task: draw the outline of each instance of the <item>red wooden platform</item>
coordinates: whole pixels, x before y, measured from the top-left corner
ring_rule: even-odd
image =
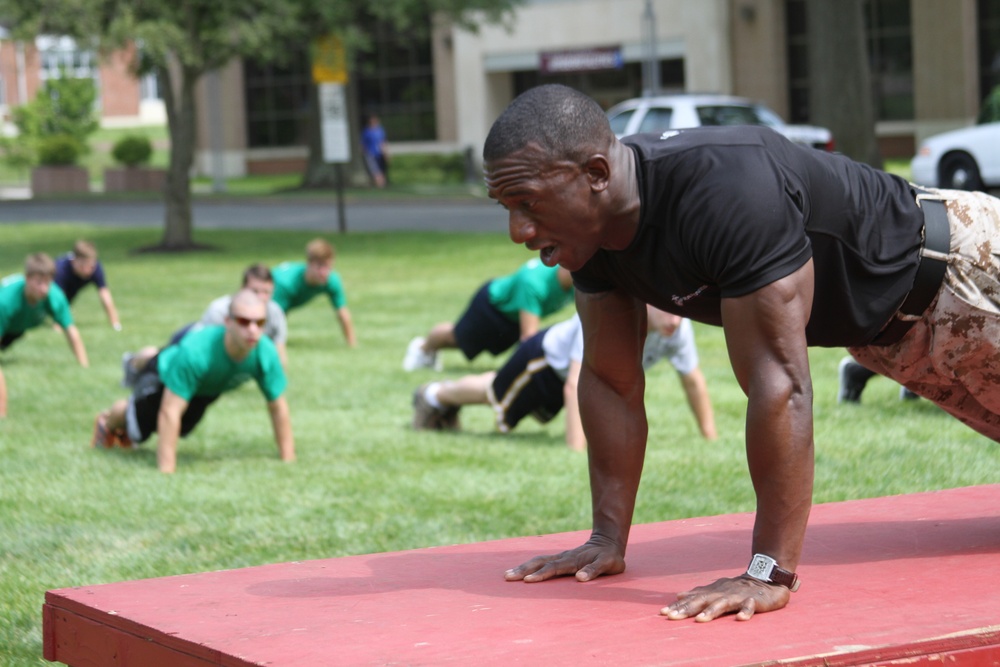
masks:
[[[502,572],[534,555],[576,546],[587,533],[568,533],[391,553],[282,564],[48,591],[44,608],[44,657],[76,667],[106,666],[141,667],[388,665],[685,665],[1000,665],[1000,484],[815,506],[800,572],[804,582],[787,609],[738,624],[730,617],[707,624],[663,619],[657,612],[679,591],[739,571],[748,561],[752,515],[737,514],[634,526],[625,574],[582,584],[569,578],[535,584],[503,581]]]

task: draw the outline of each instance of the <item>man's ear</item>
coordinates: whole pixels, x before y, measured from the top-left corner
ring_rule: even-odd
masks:
[[[592,192],[602,192],[608,188],[610,180],[610,164],[606,156],[602,154],[594,154],[588,158],[584,165],[584,170],[587,176]]]

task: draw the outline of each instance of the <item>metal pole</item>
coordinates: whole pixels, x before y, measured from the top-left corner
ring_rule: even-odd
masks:
[[[645,37],[645,58],[643,64],[643,96],[655,96],[660,94],[660,74],[657,53],[656,23],[652,0],[646,0],[643,16],[643,22]]]
[[[221,89],[220,74],[218,70],[212,70],[206,74],[207,99],[209,114],[209,134],[212,157],[212,193],[222,193],[226,191],[225,174],[223,130],[221,107]]]
[[[344,163],[336,163],[337,181],[338,222],[339,233],[344,235],[347,231],[346,216],[344,197]]]

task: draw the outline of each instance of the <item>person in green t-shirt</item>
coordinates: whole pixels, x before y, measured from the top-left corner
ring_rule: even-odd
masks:
[[[225,324],[207,327],[188,333],[176,343],[166,347],[150,360],[140,373],[130,398],[117,401],[111,408],[97,415],[92,446],[108,448],[118,446],[129,448],[144,441],[154,432],[158,433],[157,461],[160,472],[171,473],[175,472],[177,440],[191,432],[202,418],[207,408],[222,394],[251,379],[255,381],[266,399],[280,458],[287,463],[295,459],[294,443],[287,403],[283,395],[287,381],[280,358],[273,342],[262,333],[266,322],[266,304],[252,290],[243,288],[233,296]]]
[[[83,340],[73,321],[68,301],[60,288],[53,281],[55,270],[55,262],[46,253],[35,253],[27,256],[24,266],[24,273],[9,276],[0,281],[0,351],[4,351],[27,331],[40,325],[50,316],[63,331],[70,347],[80,365],[85,368],[90,366]],[[7,391],[5,377],[0,369],[0,418],[7,417]]]
[[[356,347],[356,336],[342,281],[339,274],[332,270],[334,259],[334,247],[322,238],[315,238],[306,245],[307,262],[285,262],[272,269],[275,286],[273,300],[288,314],[291,310],[303,306],[315,297],[321,294],[327,295],[334,309],[347,344],[351,347]]]
[[[448,348],[459,348],[469,361],[485,350],[496,356],[537,333],[542,319],[566,306],[573,298],[573,284],[570,272],[562,267],[548,267],[536,258],[526,262],[514,273],[488,281],[481,286],[456,324],[442,322],[434,326],[425,337],[416,337],[409,342],[402,368],[408,372],[421,368],[440,369],[437,351]]]

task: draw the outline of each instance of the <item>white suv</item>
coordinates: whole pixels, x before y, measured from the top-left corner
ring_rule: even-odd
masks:
[[[720,95],[694,94],[677,94],[627,100],[610,108],[607,113],[613,131],[619,138],[636,133],[647,133],[704,126],[741,125],[762,125],[770,127],[795,142],[830,151],[835,150],[832,134],[828,129],[814,126],[786,124],[776,113],[764,105],[745,98]]]

